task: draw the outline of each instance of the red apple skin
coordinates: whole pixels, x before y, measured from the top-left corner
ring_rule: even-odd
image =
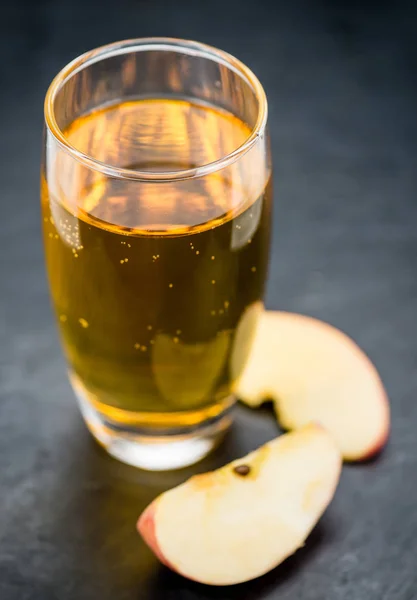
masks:
[[[162,564],[174,572],[182,575],[180,571],[169,561],[166,558],[159,547],[156,534],[155,523],[155,517],[157,501],[154,501],[148,506],[140,516],[137,523],[137,530],[156,557]],[[184,576],[193,581],[198,581],[188,575]]]
[[[377,457],[384,449],[390,437],[390,415],[388,398],[384,390],[382,390],[381,400],[386,408],[385,413],[385,426],[380,438],[365,454],[360,456],[344,457],[344,460],[348,463],[360,463],[369,461]],[[327,429],[318,421],[311,421],[323,429]],[[293,430],[287,429],[288,432]]]
[[[155,501],[148,506],[138,519],[137,525],[137,529],[139,533],[153,552],[160,562],[172,570],[176,571],[175,567],[167,560],[161,551],[158,544],[155,527],[155,511],[157,502]]]
[[[380,400],[381,404],[384,408],[384,421],[383,428],[381,428],[381,437],[365,454],[353,457],[345,457],[346,462],[357,462],[357,463],[369,461],[371,460],[381,453],[389,440],[391,425],[389,399],[386,390],[378,373],[378,379],[380,391]],[[367,365],[370,371],[376,371],[376,367],[368,356],[349,336],[338,330],[337,331],[345,338],[356,346],[357,353]],[[333,329],[336,329],[334,327],[325,323],[324,324]]]

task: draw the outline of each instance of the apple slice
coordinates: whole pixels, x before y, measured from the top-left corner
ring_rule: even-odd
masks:
[[[265,311],[261,316],[246,370],[238,383],[237,396],[251,406],[257,406],[267,399],[273,399],[279,423],[286,429],[298,428],[311,421],[319,422],[333,435],[346,460],[364,460],[373,456],[384,446],[389,434],[390,423],[389,406],[386,393],[375,367],[359,347],[341,331],[321,321],[305,316],[282,312]]]
[[[210,585],[232,585],[258,577],[276,566],[302,546],[305,540],[332,499],[339,479],[341,464],[340,452],[331,435],[318,425],[310,424],[295,432],[286,434],[266,444],[254,452],[215,471],[193,477],[183,484],[163,494],[148,506],[139,519],[138,530],[160,561],[183,576]]]

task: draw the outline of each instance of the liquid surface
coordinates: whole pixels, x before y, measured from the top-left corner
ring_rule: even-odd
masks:
[[[72,123],[66,132],[67,139],[76,148],[104,163],[140,171],[178,171],[202,166],[220,159],[240,147],[251,134],[248,126],[230,114],[180,100],[175,101],[162,99],[128,102],[93,113]],[[138,229],[165,231],[197,226],[224,217],[226,213],[239,207],[245,194],[239,172],[239,165],[226,172],[219,172],[207,177],[183,181],[167,182],[158,185],[153,182],[132,185],[131,181],[117,180],[79,170],[84,188],[81,206],[89,214],[108,223]],[[81,182],[76,180],[75,196]]]
[[[240,164],[204,178],[170,183],[147,183],[109,179],[59,155],[47,167],[48,178],[42,182],[42,203],[47,264],[52,295],[68,360],[77,386],[102,414],[116,421],[172,427],[202,420],[221,411],[246,360],[264,288],[269,246],[270,183],[264,181],[257,196],[243,178]],[[229,114],[183,101],[147,100],[121,104],[83,117],[71,124],[65,134],[74,146],[102,161],[119,167],[167,171],[188,168],[214,161],[240,146],[250,134],[248,126]]]

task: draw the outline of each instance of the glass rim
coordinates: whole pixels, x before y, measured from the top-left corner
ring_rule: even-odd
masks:
[[[216,172],[228,166],[236,161],[255,145],[264,134],[267,121],[268,111],[266,95],[260,82],[254,73],[242,62],[228,53],[206,44],[189,40],[160,37],[150,37],[124,40],[105,45],[86,52],[74,59],[61,69],[52,81],[47,91],[44,104],[44,114],[46,126],[58,144],[79,162],[90,169],[118,179],[161,182],[189,179],[200,177]],[[54,106],[57,94],[72,76],[93,64],[110,57],[133,52],[155,50],[165,51],[172,50],[185,54],[209,59],[225,66],[241,76],[251,88],[255,95],[258,102],[258,109],[257,120],[248,137],[238,148],[214,161],[188,169],[173,171],[143,171],[113,166],[98,160],[88,154],[81,151],[70,143],[57,123]]]

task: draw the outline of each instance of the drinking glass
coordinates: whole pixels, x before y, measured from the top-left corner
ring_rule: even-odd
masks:
[[[150,470],[179,468],[201,459],[219,440],[230,424],[236,384],[247,360],[262,303],[268,262],[272,192],[266,97],[257,77],[243,64],[229,54],[203,44],[184,40],[152,38],[119,42],[87,52],[62,69],[50,85],[45,102],[45,129],[41,178],[41,198],[45,250],[50,289],[72,385],[87,427],[108,452],[122,461]]]

